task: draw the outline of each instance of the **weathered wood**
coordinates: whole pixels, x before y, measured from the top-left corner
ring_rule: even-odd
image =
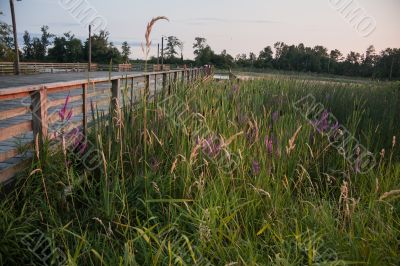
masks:
[[[14,125],[10,126],[6,128],[0,128],[0,141],[2,141],[7,140],[15,136],[32,131],[32,125],[31,121],[27,121]]]
[[[18,164],[14,165],[7,168],[1,171],[0,172],[0,183],[5,183],[9,181],[18,173],[25,169],[29,164],[29,161],[31,160],[26,160]]]
[[[38,134],[41,141],[42,141],[45,136],[46,138],[48,130],[47,105],[47,91],[44,86],[42,89],[38,91],[31,94],[32,102],[32,125],[33,135],[35,139]]]
[[[76,107],[72,108],[74,115],[83,114],[83,121],[76,123],[67,123],[67,130],[76,127],[88,126],[87,118],[88,98],[106,94],[106,98],[101,97],[93,102],[99,105],[106,105],[111,103],[114,111],[118,108],[121,97],[121,79],[131,79],[131,101],[133,101],[134,82],[138,86],[144,84],[144,89],[147,97],[154,97],[154,95],[150,95],[150,76],[154,78],[155,86],[157,86],[157,76],[162,74],[163,80],[163,87],[166,88],[168,82],[169,86],[178,79],[180,73],[183,82],[186,78],[189,83],[192,72],[188,69],[178,70],[159,72],[155,72],[108,78],[99,78],[90,80],[89,84],[103,84],[108,85],[111,81],[111,97],[109,97],[109,89],[102,89],[92,93],[88,93],[88,80],[82,80],[67,82],[51,83],[44,85],[31,86],[0,89],[0,101],[4,100],[22,98],[28,96],[32,111],[32,121],[27,121],[0,129],[0,141],[7,140],[15,136],[32,131],[34,136],[40,136],[40,142],[46,137],[54,137],[49,135],[49,124],[53,123],[60,119],[57,111],[49,116],[48,109],[64,104],[65,99],[57,99],[49,102],[48,94],[53,94],[59,92],[63,92],[74,89],[82,89],[82,94],[70,96],[70,102],[78,102],[82,97],[82,104],[79,103]],[[0,112],[0,121],[29,113],[28,107],[20,107]],[[18,151],[11,146],[9,151],[0,153],[0,162],[13,158],[17,155]],[[6,172],[1,172],[0,177],[0,183],[16,173],[12,169],[20,169],[18,164],[16,167],[7,168]],[[171,76],[173,73],[173,81]],[[28,140],[32,140],[30,136]]]
[[[0,152],[0,162],[3,162],[18,155],[18,149],[10,149],[12,150],[8,150],[4,152]]]
[[[111,95],[111,102],[113,114],[116,111],[119,106],[120,92],[120,79],[114,79],[116,80],[112,80]]]
[[[30,111],[30,108],[28,107],[17,107],[19,108],[9,109],[11,110],[1,111],[0,114],[0,120],[4,120],[15,117],[26,114]]]
[[[86,137],[87,131],[87,103],[88,91],[87,93],[88,84],[83,84],[82,87],[82,112],[83,116],[82,120],[83,126],[83,133]]]
[[[167,74],[165,73],[163,73],[162,78],[162,88],[164,92],[166,90],[167,78]]]

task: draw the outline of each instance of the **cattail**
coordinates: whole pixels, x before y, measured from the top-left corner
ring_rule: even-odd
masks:
[[[340,206],[343,202],[344,206],[344,213],[347,218],[350,214],[349,203],[348,205],[349,197],[349,192],[348,183],[345,181],[344,181],[342,186],[341,187],[341,192],[339,202]]]
[[[381,158],[383,159],[385,156],[385,149],[382,149],[380,153]]]

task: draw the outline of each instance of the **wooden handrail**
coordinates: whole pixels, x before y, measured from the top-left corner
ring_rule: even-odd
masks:
[[[1,128],[0,141],[7,140],[20,134],[33,131],[33,137],[40,137],[40,142],[49,137],[48,127],[57,120],[57,113],[48,114],[49,108],[53,108],[62,104],[64,100],[59,99],[50,101],[47,95],[70,90],[81,90],[81,93],[70,98],[71,102],[78,102],[82,98],[82,104],[73,107],[74,113],[82,115],[82,120],[78,125],[83,126],[84,134],[86,134],[89,107],[88,98],[96,95],[100,92],[105,93],[104,89],[99,90],[99,92],[88,92],[89,85],[92,85],[105,83],[110,84],[109,92],[111,96],[101,100],[99,102],[107,101],[112,107],[114,114],[115,108],[119,108],[119,100],[121,97],[121,87],[124,83],[123,81],[132,81],[132,83],[129,89],[134,90],[133,81],[139,79],[144,82],[143,86],[149,90],[150,77],[154,77],[155,82],[157,77],[162,76],[162,86],[164,90],[170,87],[171,83],[178,81],[178,76],[181,75],[181,82],[192,82],[198,78],[210,75],[208,68],[197,68],[193,69],[185,69],[143,73],[120,76],[116,76],[109,78],[98,78],[86,80],[52,83],[37,85],[0,89],[0,101],[30,97],[31,99],[31,107],[32,119],[12,126]],[[11,119],[16,116],[25,114],[30,111],[28,107],[19,106],[13,109],[0,112],[0,125],[2,120]],[[17,155],[17,150],[13,149],[6,152],[0,152],[0,163]],[[10,168],[0,171],[0,182],[9,180],[11,175]],[[12,169],[20,170],[20,168],[12,166]]]

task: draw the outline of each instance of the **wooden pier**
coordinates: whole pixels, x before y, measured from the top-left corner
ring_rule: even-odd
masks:
[[[66,130],[81,127],[86,134],[88,122],[92,119],[91,111],[91,104],[95,105],[98,110],[108,113],[110,106],[115,107],[114,101],[122,101],[122,89],[132,103],[139,96],[139,92],[143,89],[153,93],[166,87],[175,82],[192,82],[198,78],[210,75],[210,70],[205,68],[195,68],[191,69],[183,69],[158,72],[151,72],[122,75],[111,74],[107,77],[104,72],[102,77],[98,77],[99,73],[90,73],[91,77],[84,79],[71,81],[71,76],[60,76],[56,74],[47,79],[54,80],[59,76],[62,82],[39,84],[41,75],[35,75],[36,82],[32,81],[32,85],[27,85],[4,88],[4,82],[0,82],[0,183],[7,183],[20,171],[26,167],[34,153],[35,139],[53,139],[61,122],[58,113],[64,104],[66,97],[70,96],[68,108],[73,110],[73,115]],[[29,76],[19,78],[11,76],[1,78],[14,81],[15,84],[26,84],[29,80]]]

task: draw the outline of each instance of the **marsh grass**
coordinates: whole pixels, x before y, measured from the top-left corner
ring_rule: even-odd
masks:
[[[91,129],[89,138],[99,151],[102,165],[93,171],[86,171],[78,161],[64,163],[64,154],[61,148],[50,156],[49,151],[42,149],[40,159],[34,162],[31,170],[40,169],[28,177],[22,176],[14,190],[0,205],[1,218],[0,225],[0,264],[25,264],[35,260],[33,254],[19,242],[24,234],[40,229],[66,254],[68,265],[342,265],[347,264],[398,265],[400,261],[400,203],[398,196],[400,172],[398,144],[393,145],[393,135],[399,132],[399,89],[391,84],[376,85],[322,84],[288,79],[274,79],[242,82],[238,85],[208,81],[199,81],[189,86],[181,83],[173,84],[170,92],[161,91],[158,97],[132,105],[126,98],[120,112],[110,116],[95,112],[96,122]],[[374,169],[366,174],[358,174],[324,138],[292,107],[292,102],[312,92],[361,142],[378,155],[383,148],[386,152]],[[212,136],[224,144],[212,146],[212,156],[199,139],[207,140]],[[64,190],[72,184],[72,190]]]

